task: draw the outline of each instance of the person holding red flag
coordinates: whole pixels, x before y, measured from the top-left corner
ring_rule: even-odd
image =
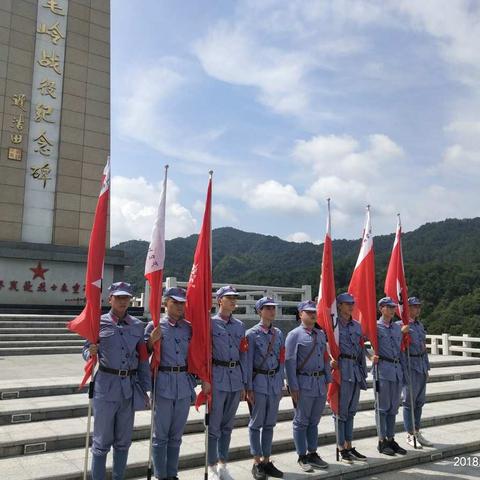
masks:
[[[212,480],[234,480],[227,468],[228,453],[236,412],[240,401],[245,399],[245,395],[247,383],[247,360],[248,342],[245,336],[246,331],[244,324],[233,316],[239,294],[234,287],[227,285],[217,290],[216,295],[219,311],[211,320],[212,344],[212,386],[204,381],[202,386],[205,391],[211,391],[212,401],[209,421],[208,442],[208,454],[209,476]]]
[[[164,302],[166,313],[156,328],[152,320],[145,328],[145,337],[149,352],[153,352],[155,342],[161,341],[160,356],[160,363],[157,368],[155,384],[155,397],[154,431],[152,445],[153,460],[155,476],[160,480],[175,480],[177,477],[180,447],[184,430],[187,420],[191,402],[195,400],[195,390],[196,382],[187,371],[187,362],[189,346],[192,333],[191,325],[184,317],[186,294],[185,289],[172,287],[166,290],[164,294]]]
[[[406,351],[402,352],[405,362],[409,361],[410,382],[405,382],[403,387],[402,394],[403,415],[405,431],[407,432],[407,443],[412,446],[415,446],[414,437],[415,435],[417,442],[416,448],[423,446],[430,447],[434,445],[420,433],[422,408],[425,402],[426,390],[426,384],[428,380],[428,373],[430,366],[426,345],[426,332],[422,323],[419,319],[421,308],[421,300],[416,297],[409,297],[408,302],[410,315],[409,330],[410,341],[409,348],[409,360]]]
[[[88,361],[91,355],[99,355],[99,368],[94,379],[95,386],[93,395],[94,427],[92,446],[92,460],[91,471],[93,480],[104,480],[106,473],[106,457],[113,444],[113,480],[123,480],[132,436],[135,410],[143,410],[150,407],[147,393],[150,389],[151,380],[147,349],[143,337],[144,325],[142,321],[129,315],[127,311],[133,292],[130,284],[123,282],[116,282],[109,287],[109,302],[112,310],[101,316],[100,323],[99,342],[95,344],[87,340],[83,348],[83,358]]]
[[[402,334],[408,332],[408,324],[401,327],[393,321],[397,304],[389,297],[385,297],[379,300],[378,305],[381,315],[377,323],[378,341],[378,347],[373,358],[378,367],[374,369],[375,380],[379,381],[378,403],[379,419],[379,436],[378,451],[383,454],[393,456],[397,453],[403,455],[407,453],[394,439],[396,417],[400,403],[401,393],[404,380],[405,365],[401,356]]]
[[[339,391],[338,420],[338,447],[340,451],[341,461],[350,464],[356,461],[366,462],[366,457],[352,446],[354,417],[357,411],[361,390],[367,390],[366,376],[367,378],[366,356],[361,326],[358,321],[352,319],[352,314],[355,302],[353,296],[346,292],[339,294],[336,298],[338,313],[337,321],[339,333],[339,341],[340,353],[338,362],[332,361],[332,368],[339,368],[341,377],[341,383]]]

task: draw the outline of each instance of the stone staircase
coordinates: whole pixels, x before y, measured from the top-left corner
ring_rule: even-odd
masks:
[[[81,479],[82,475],[86,426],[87,400],[85,392],[79,392],[78,387],[83,365],[79,355],[0,357],[0,368],[4,366],[5,376],[0,377],[0,474],[1,480]],[[448,356],[431,356],[432,367],[423,418],[425,435],[435,442],[435,447],[416,451],[409,447],[406,457],[381,457],[376,451],[376,432],[372,389],[362,392],[359,411],[355,423],[355,438],[358,449],[369,456],[368,465],[346,465],[335,462],[335,433],[330,411],[326,408],[319,427],[319,454],[331,464],[328,471],[311,474],[300,473],[297,466],[292,437],[292,423],[293,411],[290,398],[286,396],[281,400],[279,419],[274,435],[273,456],[278,467],[286,472],[285,479],[356,478],[398,469],[455,455],[478,451],[480,443],[480,359]],[[203,479],[204,446],[203,415],[192,407],[190,412],[181,452],[180,479]],[[237,480],[251,479],[251,463],[248,441],[248,411],[246,403],[242,402],[238,411],[231,444],[231,472]],[[150,412],[137,412],[133,443],[131,448],[126,478],[145,478],[149,436]],[[397,418],[397,431],[402,432],[401,411]],[[399,433],[397,440],[405,446],[405,434]]]
[[[0,316],[0,356],[24,355],[61,354],[80,353],[84,342],[79,336],[70,332],[66,327],[66,323],[74,317],[71,315],[46,315],[24,314],[4,314]]]

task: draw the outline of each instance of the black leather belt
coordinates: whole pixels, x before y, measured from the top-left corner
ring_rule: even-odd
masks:
[[[426,353],[427,352],[423,352],[419,354],[414,354],[410,353],[410,357],[421,357],[425,355]]]
[[[159,366],[157,371],[174,373],[186,372],[188,367],[185,365],[183,366]]]
[[[357,360],[357,357],[353,355],[350,355],[341,353],[338,357],[344,359]]]
[[[325,373],[324,371],[303,372],[301,372],[297,370],[297,375],[301,375],[315,377],[320,377],[326,374]]]
[[[396,364],[400,362],[400,359],[398,358],[393,359],[388,357],[385,357],[380,355],[379,358],[381,360]]]
[[[241,364],[240,363],[239,361],[223,361],[214,359],[213,358],[212,363],[217,366],[221,366],[230,368],[234,368]]]
[[[120,370],[108,368],[101,365],[99,365],[99,370],[104,372],[107,373],[119,376],[123,378],[130,376],[131,376],[137,373],[137,369],[131,370]]]
[[[260,374],[266,375],[270,377],[276,376],[274,375],[279,372],[280,367],[278,365],[275,369],[271,369],[267,370],[263,369],[253,368],[253,372]]]

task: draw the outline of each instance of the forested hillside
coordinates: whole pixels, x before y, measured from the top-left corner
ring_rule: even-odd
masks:
[[[451,219],[442,222],[430,223],[403,235],[404,261],[410,295],[420,296],[424,302],[423,318],[430,333],[448,332],[454,334],[469,333],[480,337],[480,218],[459,220]],[[245,232],[232,228],[221,228],[213,231],[213,278],[215,282],[289,286],[312,285],[312,292],[317,291],[323,245],[288,242],[277,237]],[[190,272],[197,236],[193,235],[187,238],[177,238],[166,242],[166,255],[165,276],[174,276],[181,280],[187,280]],[[360,240],[333,240],[336,285],[338,291],[346,290],[360,247]],[[137,292],[142,291],[144,287],[143,271],[148,242],[132,240],[113,247],[126,251],[132,262],[126,273],[126,279],[134,284]],[[374,246],[376,258],[377,296],[383,296],[383,284],[394,237],[393,235],[374,237]]]

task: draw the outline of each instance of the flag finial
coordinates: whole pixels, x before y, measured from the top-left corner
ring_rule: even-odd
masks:
[[[168,170],[169,166],[167,163],[164,167],[165,167],[165,170]]]
[[[209,173],[209,177],[212,178],[213,174],[213,170],[210,170]]]

